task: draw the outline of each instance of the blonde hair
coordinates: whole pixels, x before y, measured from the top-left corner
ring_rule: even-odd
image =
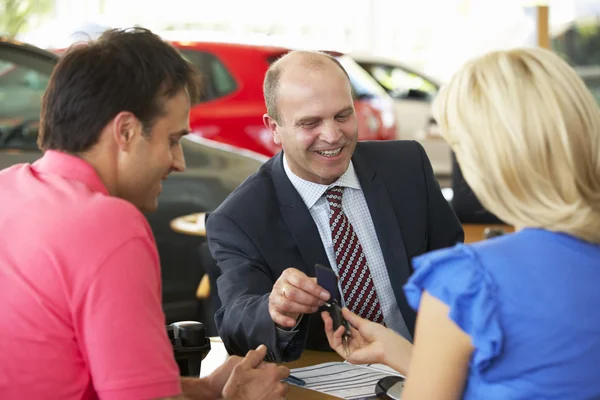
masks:
[[[593,243],[600,243],[600,110],[591,93],[573,69],[559,57],[550,51],[538,47],[492,52],[467,63],[440,92],[434,103],[434,116],[438,122],[442,133],[455,152],[465,178],[484,207],[508,223],[517,226],[539,227],[552,231],[567,233]]]

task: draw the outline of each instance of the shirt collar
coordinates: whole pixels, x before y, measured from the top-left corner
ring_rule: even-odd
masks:
[[[352,161],[350,161],[349,165],[344,174],[331,184],[327,185],[320,184],[308,181],[301,178],[294,174],[290,168],[285,153],[283,155],[283,165],[287,176],[300,195],[309,210],[328,189],[337,186],[354,189],[361,190],[361,186],[355,171]]]
[[[56,174],[68,180],[78,181],[86,185],[92,192],[99,192],[109,196],[109,192],[96,171],[88,162],[76,156],[59,151],[53,150],[48,150],[44,152],[43,157],[33,163],[33,168],[42,173]]]

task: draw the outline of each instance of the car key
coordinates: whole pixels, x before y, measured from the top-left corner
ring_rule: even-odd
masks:
[[[331,303],[326,303],[324,304],[330,314],[333,321],[333,327],[334,333],[340,326],[344,326],[345,331],[342,338],[346,358],[350,357],[348,338],[351,334],[348,322],[343,318],[342,309],[338,302],[334,299]]]
[[[346,328],[342,339],[346,357],[349,357],[349,351],[348,338],[350,334],[349,324],[343,317],[340,304],[340,295],[338,289],[338,279],[333,270],[320,264],[316,264],[315,266],[317,281],[318,284],[328,291],[331,295],[329,302],[325,302],[324,306],[329,313],[333,321],[333,328],[335,332],[342,325]]]

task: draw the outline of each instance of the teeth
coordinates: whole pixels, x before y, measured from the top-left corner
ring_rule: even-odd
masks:
[[[342,148],[339,148],[335,150],[322,151],[318,151],[318,153],[324,156],[329,157],[337,156],[340,153],[341,149]]]

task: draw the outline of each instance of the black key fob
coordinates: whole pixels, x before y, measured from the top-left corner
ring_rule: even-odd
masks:
[[[344,326],[345,330],[344,335],[346,336],[350,336],[350,330],[348,322],[343,318],[342,308],[335,299],[329,303],[325,303],[325,307],[330,314],[333,321],[333,330],[336,331],[340,326]]]

